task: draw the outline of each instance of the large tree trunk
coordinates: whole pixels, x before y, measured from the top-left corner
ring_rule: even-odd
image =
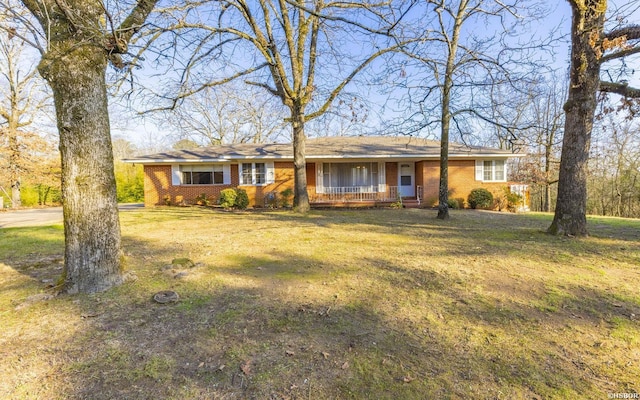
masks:
[[[439,193],[439,201],[437,219],[449,219],[448,200],[448,164],[449,134],[450,114],[448,104],[448,90],[447,92],[447,96],[443,96],[442,113],[441,141],[440,164]],[[445,102],[445,97],[447,98]]]
[[[602,37],[606,0],[592,0],[584,3],[570,1],[573,10],[572,29],[571,73],[568,99],[564,107],[566,115],[558,184],[558,193],[554,219],[547,232],[557,235],[588,236],[586,216],[587,194],[587,167],[593,123],[597,102],[597,94],[600,82],[600,63],[590,39]]]
[[[309,211],[310,207],[307,189],[306,162],[306,152],[305,145],[306,139],[304,131],[304,119],[302,111],[292,110],[293,145],[294,159],[294,197],[293,208],[298,212],[305,213]]]
[[[120,228],[118,214],[105,80],[107,57],[105,50],[89,42],[79,40],[73,26],[62,23],[52,29],[63,31],[59,36],[62,40],[50,39],[50,48],[41,61],[39,68],[41,74],[50,84],[53,90],[60,141],[59,147],[62,161],[62,192],[65,238],[65,261],[63,275],[64,281],[63,290],[68,293],[89,293],[103,291],[122,282],[122,257]],[[93,3],[96,21],[102,13],[99,3]]]
[[[21,205],[21,186],[20,173],[22,161],[21,156],[20,145],[18,139],[18,134],[17,107],[12,105],[11,110],[11,117],[9,121],[7,130],[9,150],[9,176],[11,188],[11,198],[12,208],[19,208]]]

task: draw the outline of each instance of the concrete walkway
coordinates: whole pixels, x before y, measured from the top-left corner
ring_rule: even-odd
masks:
[[[51,207],[49,208],[23,209],[14,211],[10,210],[0,212],[0,228],[37,226],[57,224],[63,222],[63,216],[62,207]],[[127,211],[140,209],[145,206],[141,203],[131,203],[127,204],[119,204],[119,211]]]

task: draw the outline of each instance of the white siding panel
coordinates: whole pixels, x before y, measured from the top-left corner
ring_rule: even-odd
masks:
[[[231,185],[231,165],[229,164],[223,164],[223,184],[229,185],[230,183]]]
[[[324,180],[323,163],[321,162],[317,162],[315,163],[316,173],[316,194],[320,194],[324,193]]]
[[[484,161],[482,160],[476,160],[475,163],[475,177],[476,181],[483,181],[484,179]]]
[[[173,186],[177,186],[181,185],[181,173],[180,168],[178,164],[172,164],[171,167],[172,184]]]
[[[267,184],[274,183],[275,181],[275,169],[274,162],[266,162],[266,182]]]

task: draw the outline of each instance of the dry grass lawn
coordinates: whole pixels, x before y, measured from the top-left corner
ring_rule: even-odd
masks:
[[[121,214],[129,280],[122,286],[103,294],[53,297],[49,288],[61,272],[64,236],[60,226],[0,230],[0,399],[265,399],[596,398],[604,399],[613,393],[640,393],[640,220],[590,219],[591,237],[583,239],[559,238],[544,234],[552,216],[537,214],[522,215],[454,210],[451,221],[439,221],[432,210],[313,211],[306,217],[286,212],[227,212],[198,208],[156,208]],[[169,289],[179,293],[180,301],[162,305],[152,301],[153,293]],[[197,264],[189,269],[170,265],[173,258],[190,257]]]

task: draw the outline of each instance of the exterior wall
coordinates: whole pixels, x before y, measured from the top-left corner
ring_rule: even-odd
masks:
[[[264,186],[251,186],[247,185],[239,186],[238,164],[232,164],[230,169],[231,177],[231,184],[225,185],[190,185],[172,186],[171,165],[144,165],[144,188],[145,206],[151,206],[171,204],[193,204],[198,196],[205,194],[210,201],[217,202],[221,191],[225,189],[239,187],[247,191],[250,206],[264,206],[264,197],[266,193],[273,192],[279,193],[288,188],[293,189],[293,163],[287,162],[275,162],[274,166],[275,174],[275,182]]]
[[[316,176],[317,172],[315,163],[306,163],[307,188],[307,192],[309,197],[310,202],[313,202],[317,200],[316,187]],[[293,181],[292,184],[293,186]]]
[[[449,160],[449,184],[450,198],[455,199],[464,199],[465,206],[469,193],[476,188],[486,188],[496,196],[503,194],[503,188],[508,186],[509,182],[484,182],[475,180],[475,160]],[[438,197],[440,169],[440,165],[438,160],[430,160],[416,163],[416,184],[423,186],[423,201],[425,206],[437,206],[438,202]]]
[[[280,193],[288,188],[292,190],[294,189],[294,164],[291,162],[274,162],[274,169],[275,172],[274,183],[263,186],[245,185],[238,186],[246,191],[249,198],[249,206],[254,207],[262,207],[266,206],[264,198],[267,193],[274,192],[279,200],[281,197]],[[232,165],[232,178],[235,173],[235,180],[238,181],[238,168],[236,164],[234,173]],[[293,196],[288,201],[293,202]]]
[[[385,170],[386,184],[389,186],[398,186],[398,163],[396,162],[387,162],[385,165]]]
[[[193,204],[196,197],[206,193],[208,199],[216,201],[221,191],[227,188],[237,187],[239,181],[237,165],[231,165],[231,185],[192,185],[172,186],[171,165],[144,165],[144,188],[145,206],[151,206],[173,204]]]
[[[152,206],[170,204],[193,204],[196,198],[204,193],[211,202],[217,202],[222,189],[238,187],[239,183],[238,164],[232,164],[230,169],[231,177],[231,185],[194,185],[172,186],[171,165],[144,165],[144,188],[145,206]],[[472,189],[484,187],[496,195],[501,195],[504,187],[508,186],[509,182],[484,182],[475,180],[475,160],[449,160],[449,180],[450,198],[464,199],[465,206],[467,197]],[[265,194],[273,192],[281,199],[280,193],[288,188],[293,190],[294,180],[294,164],[290,162],[274,162],[275,182],[265,186],[244,185],[240,187],[247,191],[251,207],[265,207]],[[427,207],[437,206],[439,178],[439,161],[434,160],[416,162],[415,176],[417,185],[423,186],[423,205]],[[316,163],[308,163],[306,168],[308,189],[311,202],[318,200],[316,193]],[[398,186],[398,162],[386,162],[385,166],[386,186]]]

